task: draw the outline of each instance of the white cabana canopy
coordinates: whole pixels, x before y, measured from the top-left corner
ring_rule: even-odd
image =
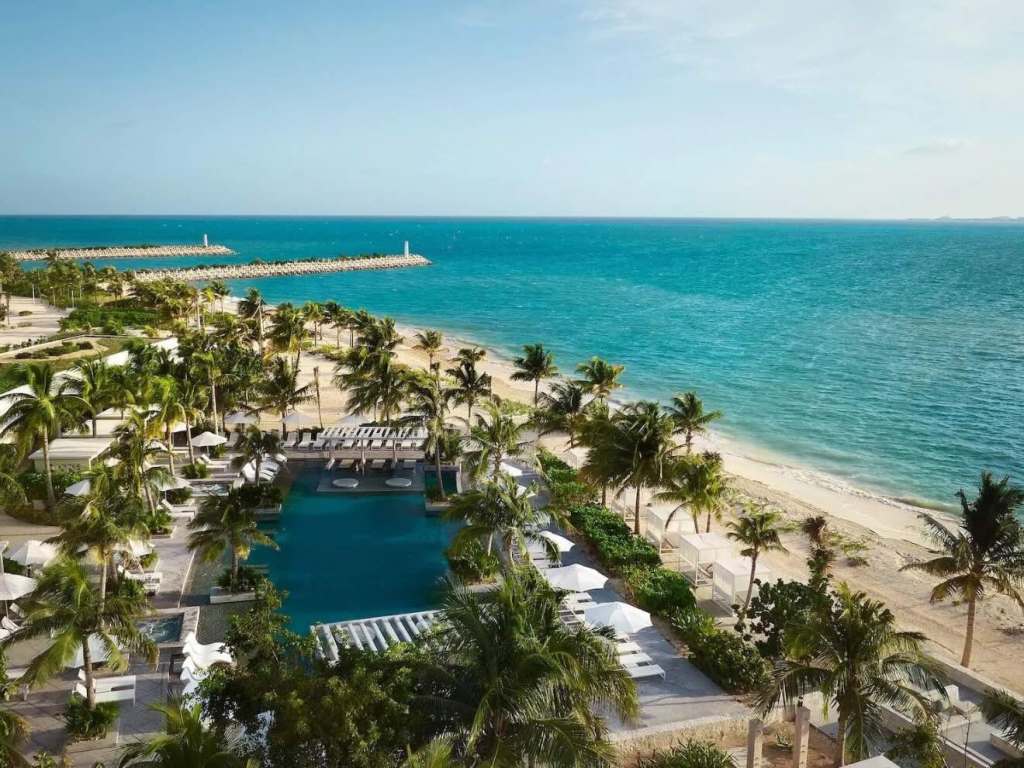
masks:
[[[248,424],[254,424],[258,422],[259,418],[256,414],[246,413],[241,411],[237,411],[228,415],[224,420],[225,424],[230,426]]]
[[[679,547],[679,537],[684,534],[687,528],[692,529],[692,523],[688,511],[671,506],[648,504],[646,508],[646,525],[645,530],[647,537],[660,547],[668,544],[674,547]]]
[[[733,558],[717,560],[713,566],[712,599],[723,606],[729,607],[744,600],[748,589],[753,563],[750,557],[733,557]],[[759,580],[771,575],[770,570],[760,562],[756,574]],[[751,593],[756,594],[758,588],[755,584]]]
[[[222,445],[227,442],[227,438],[208,431],[205,431],[191,440],[194,447],[210,447]]]
[[[578,564],[574,564],[558,568],[551,568],[541,572],[552,586],[561,589],[578,592],[602,588],[607,582],[607,576],[594,569]]]
[[[512,477],[519,477],[523,475],[522,470],[515,466],[507,462],[500,462],[500,470]]]
[[[25,595],[30,593],[36,588],[37,584],[36,580],[31,578],[15,574],[4,573],[0,572],[0,600],[5,602],[19,599]]]
[[[695,584],[706,584],[711,578],[711,568],[718,560],[727,560],[734,557],[734,547],[733,542],[720,533],[691,533],[680,535],[677,540],[681,564],[681,571]]]
[[[621,633],[630,634],[651,626],[652,624],[650,614],[627,603],[620,602],[599,603],[584,610],[584,617],[587,623],[593,626],[608,626]]]
[[[547,530],[538,532],[538,536],[547,540],[556,546],[559,553],[564,553],[570,551],[574,546],[574,542],[565,537],[553,532]]]
[[[37,540],[28,540],[11,552],[10,559],[26,567],[44,566],[50,562],[58,556],[58,549],[55,545]]]
[[[91,489],[91,481],[88,479],[84,479],[74,483],[66,488],[64,492],[68,495],[77,497],[87,495]]]

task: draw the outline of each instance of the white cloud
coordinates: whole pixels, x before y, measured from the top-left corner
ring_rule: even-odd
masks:
[[[947,155],[957,153],[965,149],[969,143],[967,140],[958,138],[937,138],[922,143],[909,148],[903,152],[907,155],[927,156],[934,155]]]

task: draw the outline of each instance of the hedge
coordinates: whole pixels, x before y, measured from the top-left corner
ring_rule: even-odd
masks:
[[[671,615],[677,611],[693,611],[696,607],[696,600],[690,584],[682,574],[665,568],[653,568],[640,566],[627,568],[623,573],[623,577],[630,594],[641,608],[650,612],[661,615]]]
[[[717,628],[710,616],[696,611],[679,611],[672,621],[672,625],[686,643],[692,663],[728,692],[736,694],[753,692],[764,688],[770,680],[769,664],[762,658],[755,647],[745,641],[737,634]]]
[[[634,535],[619,515],[603,507],[593,506],[583,506],[571,510],[570,519],[573,526],[586,536],[595,549],[601,563],[616,575],[620,575],[624,568],[640,566],[655,567],[660,566],[660,557],[656,548],[646,540]]]

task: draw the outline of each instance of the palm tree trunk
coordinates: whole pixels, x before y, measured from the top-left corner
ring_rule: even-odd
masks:
[[[86,637],[82,644],[83,658],[83,667],[85,675],[85,684],[87,695],[87,705],[90,710],[94,710],[96,705],[92,662],[90,652],[88,641],[88,637]]]
[[[446,493],[444,488],[441,465],[441,459],[440,448],[435,437],[434,454],[435,452],[435,464],[437,476],[438,487],[440,492],[441,501],[447,501]]]
[[[709,506],[707,513],[706,522],[706,527],[705,532],[710,532],[712,514],[712,510]]]
[[[237,550],[232,546],[232,568],[231,587],[233,592],[237,588],[239,568],[239,559]]]
[[[847,717],[845,713],[840,712],[837,723],[836,743],[836,747],[833,764],[834,768],[841,768],[845,763]],[[798,745],[794,745],[794,749],[798,748]]]
[[[49,451],[49,440],[47,431],[44,429],[42,433],[42,446],[46,479],[47,501],[48,508],[52,510],[56,503],[55,494],[53,486],[52,473]]]
[[[174,460],[172,446],[172,440],[171,425],[167,424],[165,427],[165,433],[170,474],[173,476],[175,472]]]
[[[92,437],[97,437],[97,428],[98,430],[97,419],[95,413],[93,413],[91,421],[91,425]]]
[[[535,386],[533,400],[533,405],[536,410],[538,404],[539,390],[539,386],[540,378],[535,379]],[[570,443],[571,441],[571,435],[570,437]]]
[[[608,486],[605,482],[602,486],[601,495],[601,503],[602,507],[607,507],[607,496]]]
[[[191,422],[188,414],[186,411],[185,417],[187,441],[188,451],[190,464],[195,464],[195,458],[191,432]]]
[[[756,549],[751,556],[751,571],[748,584],[748,588],[743,605],[741,617],[745,617],[747,613],[751,599],[752,589],[754,585],[756,570],[758,555]]]
[[[99,589],[99,613],[102,614],[105,606],[105,597],[108,573],[109,563],[110,558],[105,553],[101,553],[101,569]]]
[[[213,414],[214,432],[219,435],[220,433],[220,428],[218,414],[215,378],[211,375],[210,382],[211,380],[211,405]]]
[[[634,533],[639,536],[640,533],[640,506],[641,486],[638,484],[636,488],[634,511]]]
[[[964,649],[961,661],[961,666],[968,667],[970,666],[973,644],[975,624],[976,606],[977,598],[971,598],[968,602],[968,610]]]

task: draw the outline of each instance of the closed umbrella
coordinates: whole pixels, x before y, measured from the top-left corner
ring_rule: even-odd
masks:
[[[57,557],[58,551],[56,546],[37,540],[28,540],[10,554],[10,558],[16,562],[27,567],[44,566]]]
[[[65,488],[65,494],[77,497],[87,495],[91,489],[91,481],[88,479],[83,479]]]
[[[578,564],[573,564],[565,567],[547,569],[542,572],[551,585],[557,588],[577,592],[603,588],[607,582],[607,577],[595,569]]]
[[[541,531],[536,535],[545,539],[555,545],[559,553],[564,553],[570,551],[574,546],[574,542],[556,533],[549,531]]]
[[[584,617],[587,623],[593,626],[605,626],[613,628],[616,632],[630,634],[648,627],[652,626],[650,614],[629,604],[621,602],[612,602],[593,605],[584,610]]]
[[[227,438],[208,431],[206,431],[192,439],[193,446],[198,447],[210,447],[222,445],[227,442]]]

